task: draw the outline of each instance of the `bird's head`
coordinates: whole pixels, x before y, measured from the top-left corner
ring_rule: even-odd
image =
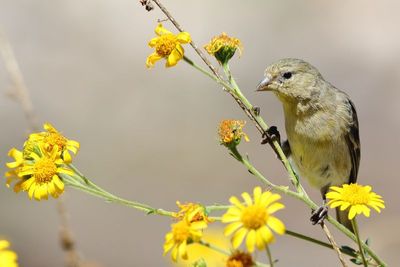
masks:
[[[298,59],[289,58],[287,59],[282,59],[267,67],[265,71],[265,78],[261,81],[257,87],[257,91],[271,91],[275,93],[281,101],[285,103],[292,102],[297,102],[310,99],[316,94],[319,94],[319,89],[318,82],[323,81],[322,77],[318,70],[310,64],[302,60]]]

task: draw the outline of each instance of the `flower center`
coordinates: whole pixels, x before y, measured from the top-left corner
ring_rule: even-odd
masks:
[[[370,199],[370,196],[368,192],[363,189],[363,187],[356,184],[352,184],[343,189],[342,196],[342,200],[351,203],[351,205],[364,204],[368,204]]]
[[[257,229],[266,224],[269,215],[268,214],[264,207],[261,207],[256,205],[252,205],[247,207],[242,211],[241,220],[245,227],[249,229]]]
[[[50,159],[45,159],[38,160],[34,165],[34,177],[37,183],[41,184],[50,182],[55,174],[57,173],[57,167],[54,162]]]
[[[169,56],[175,48],[177,44],[177,42],[175,36],[171,34],[165,34],[167,35],[160,36],[156,43],[155,47],[156,51],[157,54],[163,57]]]
[[[174,225],[172,231],[175,244],[176,243],[180,243],[186,240],[190,237],[190,234],[189,227],[185,221],[180,221]]]
[[[45,143],[49,144],[51,146],[51,150],[54,145],[57,145],[61,151],[64,150],[65,147],[67,142],[67,139],[63,136],[57,133],[50,133],[46,135],[45,139]]]

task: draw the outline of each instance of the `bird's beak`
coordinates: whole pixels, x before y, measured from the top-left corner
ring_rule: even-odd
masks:
[[[268,85],[270,84],[271,78],[269,75],[266,75],[264,79],[258,84],[256,91],[269,91]]]

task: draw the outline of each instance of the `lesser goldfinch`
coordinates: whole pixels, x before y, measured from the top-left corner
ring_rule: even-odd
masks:
[[[326,81],[315,67],[302,60],[289,58],[280,60],[267,67],[264,78],[257,87],[257,91],[272,91],[282,103],[284,112],[287,140],[284,145],[286,153],[294,165],[295,170],[302,178],[306,178],[311,185],[320,189],[325,204],[326,200],[325,195],[331,186],[338,186],[356,182],[360,159],[360,149],[359,128],[356,110],[354,105],[347,94],[341,91]],[[337,211],[337,220],[353,231],[346,211]],[[324,204],[312,217],[314,224],[321,221],[327,210]]]

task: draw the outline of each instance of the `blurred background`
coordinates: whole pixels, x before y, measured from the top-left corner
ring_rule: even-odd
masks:
[[[251,189],[259,183],[218,144],[217,127],[222,118],[247,119],[236,103],[213,82],[181,61],[175,68],[166,69],[162,61],[149,71],[145,66],[146,57],[153,51],[146,44],[153,37],[157,19],[166,19],[158,9],[148,13],[136,0],[0,0],[0,24],[13,46],[40,122],[51,122],[68,137],[81,142],[81,149],[74,162],[77,167],[97,184],[120,196],[170,210],[176,209],[175,201],[197,201],[205,204],[226,203],[229,197]],[[305,59],[317,67],[328,81],[349,94],[357,107],[361,131],[362,153],[359,182],[372,185],[375,192],[384,196],[388,207],[379,215],[373,213],[370,219],[360,218],[362,237],[371,237],[372,247],[393,267],[399,262],[400,234],[398,227],[400,220],[398,158],[400,127],[400,62],[399,1],[356,0],[352,1],[240,1],[234,0],[180,1],[164,0],[165,4],[198,45],[202,45],[223,31],[241,39],[245,48],[241,58],[235,57],[231,62],[231,68],[245,94],[253,104],[261,107],[261,113],[268,124],[279,126],[284,136],[282,111],[279,101],[271,94],[254,92],[266,66],[275,60],[285,57],[295,57]],[[77,247],[82,257],[101,266],[170,266],[170,257],[162,257],[162,245],[171,223],[169,218],[145,215],[138,211],[104,201],[68,187],[63,196]],[[34,267],[64,266],[64,255],[59,244],[60,221],[56,201],[29,201],[25,193],[15,194],[2,183],[0,187],[0,237],[9,239],[18,253],[21,266]],[[1,173],[5,172],[4,164],[9,161],[7,152],[12,146],[21,147],[27,132],[28,125],[18,104],[7,96],[11,83],[2,61],[0,67],[0,151]],[[279,261],[279,266],[339,266],[335,252],[284,236],[272,246],[272,253]],[[287,175],[269,147],[260,145],[260,136],[250,121],[245,128],[252,142],[242,144],[240,149],[248,154],[258,168],[275,183],[288,184]],[[282,200],[288,207],[279,214],[288,228],[325,240],[323,232],[309,223],[309,208],[285,196]],[[349,241],[331,227],[339,243],[351,245]],[[319,191],[305,186],[316,202],[320,201]],[[186,46],[187,55],[201,63],[190,47]],[[173,29],[170,23],[164,23],[166,27]],[[258,258],[264,260],[262,251]]]

